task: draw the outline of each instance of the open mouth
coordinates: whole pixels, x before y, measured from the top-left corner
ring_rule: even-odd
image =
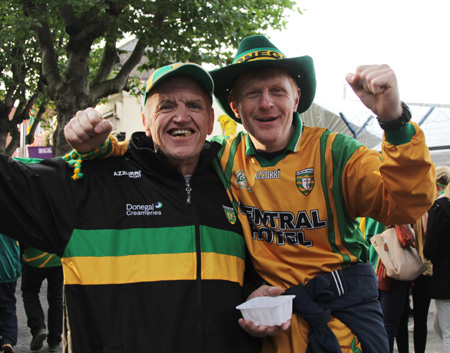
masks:
[[[276,120],[278,118],[276,117],[268,117],[266,118],[261,118],[257,119],[258,121],[263,122],[271,122]]]
[[[188,129],[174,129],[169,132],[172,137],[186,137],[192,135],[193,131]]]

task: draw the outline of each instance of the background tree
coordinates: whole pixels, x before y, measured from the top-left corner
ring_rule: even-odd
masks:
[[[0,152],[10,155],[16,150],[20,143],[20,136],[19,125],[24,120],[28,119],[32,107],[37,108],[36,118],[28,137],[28,143],[32,143],[32,138],[37,125],[44,115],[49,98],[45,94],[45,87],[40,78],[40,73],[39,46],[33,35],[33,32],[19,8],[7,3],[1,2],[0,7],[0,53],[1,57],[0,64]],[[6,146],[8,134],[11,138]]]
[[[243,37],[253,34],[266,32],[268,28],[283,29],[286,23],[286,10],[298,10],[293,0],[139,0],[12,0],[2,6],[9,17],[13,11],[24,20],[16,25],[22,29],[25,40],[1,35],[2,44],[5,39],[10,43],[24,43],[20,48],[24,51],[33,47],[35,52],[33,64],[39,64],[39,69],[26,69],[26,75],[35,72],[34,80],[35,90],[30,89],[29,79],[23,83],[28,89],[26,97],[28,104],[36,92],[42,103],[47,101],[43,97],[48,97],[54,102],[58,124],[53,137],[54,155],[62,155],[70,149],[63,136],[63,127],[78,110],[95,105],[103,98],[127,88],[130,72],[140,63],[143,56],[147,56],[148,61],[141,69],[155,68],[171,62],[184,61],[219,64],[228,63],[237,45]],[[138,40],[135,48],[125,63],[117,70],[119,55],[117,44],[126,35],[132,35]],[[1,74],[12,72],[12,65],[9,71],[2,70]],[[30,35],[30,29],[35,33]]]

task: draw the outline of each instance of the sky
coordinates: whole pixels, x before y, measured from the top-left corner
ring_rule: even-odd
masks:
[[[314,59],[317,81],[317,90],[315,102],[320,104],[323,100],[342,99],[346,85],[345,76],[347,72],[354,72],[357,65],[370,64],[387,64],[395,71],[399,85],[401,99],[406,102],[423,103],[450,104],[450,48],[448,38],[450,34],[450,0],[379,0],[375,1],[359,0],[296,0],[303,13],[290,15],[287,29],[280,32],[272,32],[268,34],[272,42],[289,57],[309,55]],[[354,93],[347,94],[348,99]]]
[[[373,114],[361,104],[344,79],[348,72],[355,72],[357,65],[372,64],[387,64],[393,68],[396,74],[400,91],[400,98],[413,108],[413,121],[419,122],[429,111],[427,104],[450,105],[450,0],[318,0],[296,0],[304,14],[293,13],[289,16],[287,29],[280,31],[271,31],[267,34],[273,43],[289,57],[308,55],[312,57],[315,64],[317,83],[317,90],[314,102],[336,113],[342,112],[351,122],[360,126]],[[443,110],[436,109],[432,116],[427,118],[427,122],[433,121],[433,131],[426,133],[430,135],[448,136],[447,129],[450,131],[449,117],[441,115]],[[365,129],[377,134],[383,133],[373,118]],[[214,134],[222,132],[219,126]],[[214,67],[205,65],[209,70]]]

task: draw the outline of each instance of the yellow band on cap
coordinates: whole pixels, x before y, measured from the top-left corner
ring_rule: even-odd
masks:
[[[287,57],[282,53],[278,51],[271,49],[267,49],[265,50],[258,50],[244,53],[233,62],[233,64],[244,62],[259,60],[272,60],[283,59]]]

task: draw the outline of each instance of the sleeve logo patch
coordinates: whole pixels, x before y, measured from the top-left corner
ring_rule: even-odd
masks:
[[[222,205],[223,208],[226,216],[229,222],[234,225],[236,223],[237,219],[236,213],[232,207],[228,207],[224,205]]]

